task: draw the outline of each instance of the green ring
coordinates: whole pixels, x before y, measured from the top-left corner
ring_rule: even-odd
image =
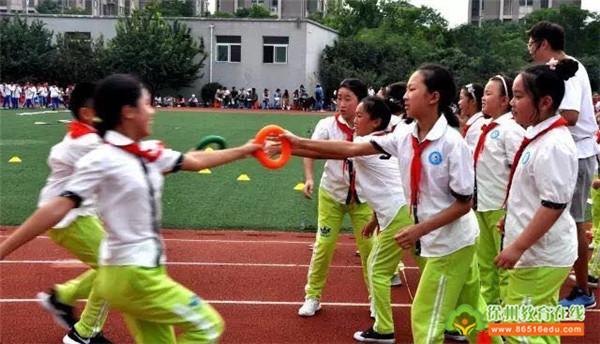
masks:
[[[201,150],[208,146],[212,144],[218,145],[218,149],[222,149],[226,148],[226,142],[224,138],[220,136],[214,135],[208,135],[201,139],[201,140],[196,147],[196,150]]]

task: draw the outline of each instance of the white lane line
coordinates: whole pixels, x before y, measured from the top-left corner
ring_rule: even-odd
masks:
[[[256,305],[277,305],[284,306],[291,305],[298,306],[304,303],[300,301],[272,301],[250,300],[203,300],[206,302],[213,304]],[[369,303],[338,302],[323,302],[320,304],[324,306],[343,307],[369,307]],[[0,299],[0,303],[36,303],[40,300],[33,298],[29,299],[25,298],[17,298],[13,299]],[[396,303],[391,306],[397,308],[407,308],[411,307],[411,304],[400,303]],[[84,302],[87,300],[77,300],[80,302]]]
[[[206,302],[213,304],[253,305],[266,305],[285,306],[292,305],[296,306],[304,304],[303,302],[287,301],[272,301],[250,300],[203,300]],[[342,307],[368,307],[369,303],[338,302],[322,302],[321,306]],[[7,299],[1,298],[0,303],[37,303],[40,301],[34,297],[30,299],[24,298]],[[412,304],[408,303],[393,303],[392,308],[410,308]],[[595,313],[600,313],[600,309],[587,309],[586,312]],[[84,302],[87,300],[79,300],[79,302]]]
[[[313,243],[313,240],[309,241],[278,240],[243,240],[229,239],[225,240],[213,239],[183,239],[167,238],[163,238],[164,241],[183,242],[194,242],[217,243],[223,243],[262,244],[295,244],[308,245]],[[337,245],[346,246],[355,246],[355,243],[348,243],[338,242]],[[49,237],[45,236],[38,236],[37,239],[49,239]],[[8,235],[0,235],[0,238],[4,238],[8,237]]]
[[[310,266],[307,264],[294,264],[272,263],[244,263],[222,262],[181,262],[174,261],[170,262],[167,262],[166,265],[179,266],[224,266],[247,267],[262,267],[285,268],[306,268]],[[0,264],[37,264],[41,265],[46,264],[69,265],[83,265],[80,261],[73,259],[58,259],[56,260],[4,260],[0,261]],[[353,269],[361,269],[361,266],[357,265],[330,265],[330,268]],[[405,267],[405,269],[419,269],[416,267]]]

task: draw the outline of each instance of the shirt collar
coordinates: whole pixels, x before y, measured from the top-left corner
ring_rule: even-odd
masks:
[[[497,118],[491,121],[497,123],[500,125],[504,124],[512,120],[513,118],[512,112],[508,111],[510,112],[507,112]]]
[[[123,146],[128,145],[134,143],[134,141],[130,138],[116,131],[110,130],[109,129],[104,136],[104,140],[108,143],[117,146]]]
[[[539,133],[549,127],[560,118],[560,115],[556,114],[555,115],[537,124],[538,125],[529,126],[526,131],[525,137],[529,139],[533,138],[534,137]]]
[[[484,116],[482,112],[478,112],[472,116],[467,120],[466,125],[471,125],[475,123],[478,120]]]
[[[442,137],[446,130],[448,126],[448,122],[442,113],[437,120],[434,125],[427,134],[424,140],[434,141]],[[414,125],[412,136],[418,139],[418,125]]]

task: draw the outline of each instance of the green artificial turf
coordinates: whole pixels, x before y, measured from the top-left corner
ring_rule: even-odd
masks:
[[[294,187],[304,179],[301,159],[294,158],[281,170],[266,170],[253,157],[232,164],[212,169],[212,174],[200,174],[192,172],[180,172],[167,177],[162,200],[163,206],[163,227],[174,228],[225,228],[313,230],[316,226],[316,200],[307,200]],[[46,164],[47,156],[52,145],[60,141],[65,133],[65,125],[57,121],[71,118],[68,112],[22,116],[16,116],[21,111],[0,111],[0,225],[17,225],[23,222],[35,208],[39,191],[44,184],[49,170]],[[195,146],[203,136],[212,134],[224,136],[229,146],[240,145],[253,137],[259,129],[268,124],[277,124],[302,136],[308,136],[321,116],[316,115],[241,113],[204,113],[159,111],[155,117],[153,138],[160,138],[171,148],[185,152]],[[252,179],[248,182],[240,182],[235,179],[244,172]],[[21,164],[12,164],[7,161],[15,155],[22,159]],[[317,182],[321,173],[323,163],[317,163],[315,171]],[[48,125],[33,125],[39,121],[45,121]]]

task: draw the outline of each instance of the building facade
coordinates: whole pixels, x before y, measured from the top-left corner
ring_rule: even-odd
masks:
[[[317,12],[324,12],[326,9],[327,0],[217,0],[216,6],[216,10],[221,12],[234,13],[241,8],[249,8],[254,5],[258,5],[263,6],[278,18],[306,18],[311,14]]]
[[[490,20],[517,21],[535,10],[547,8],[556,8],[564,4],[577,6],[581,8],[581,0],[470,0],[469,5],[470,23],[475,24],[481,23],[481,21]]]
[[[319,63],[322,51],[328,45],[333,45],[338,36],[337,32],[310,20],[288,19],[239,19],[178,18],[180,22],[186,24],[191,30],[191,36],[204,39],[205,51],[208,55],[204,63],[204,68],[199,72],[203,74],[190,88],[181,90],[182,94],[188,95],[192,93],[198,94],[201,87],[208,82],[218,82],[229,88],[256,88],[260,93],[265,88],[270,90],[287,89],[291,92],[302,84],[310,90],[319,82]],[[101,36],[107,41],[116,35],[115,27],[118,17],[69,16],[51,15],[31,15],[29,19],[38,19],[44,22],[49,30],[67,35],[85,36],[94,39]]]

